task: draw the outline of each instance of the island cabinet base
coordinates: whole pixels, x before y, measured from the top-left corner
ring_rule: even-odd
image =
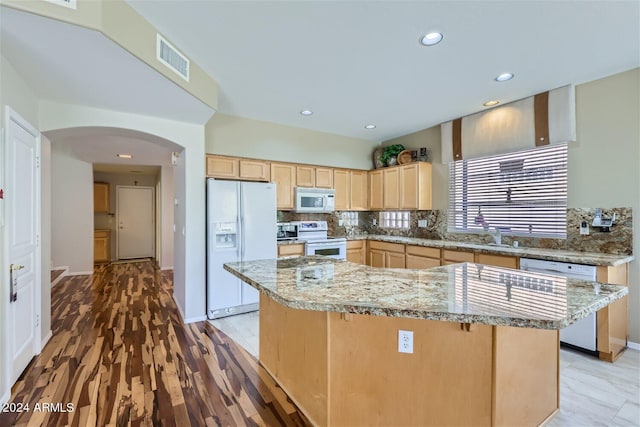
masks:
[[[287,308],[261,293],[260,308],[260,362],[312,422],[320,426],[390,425],[540,425],[559,408],[559,340],[557,331],[458,323],[439,321],[309,311]],[[398,330],[413,331],[413,354],[398,353]]]

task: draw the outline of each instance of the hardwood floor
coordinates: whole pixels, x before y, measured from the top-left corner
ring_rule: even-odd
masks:
[[[29,406],[28,412],[0,412],[0,426],[16,425],[23,426],[103,426],[108,425],[127,426],[173,426],[308,425],[308,422],[252,356],[207,321],[183,325],[173,300],[171,276],[156,269],[151,262],[98,266],[92,276],[66,276],[52,291],[52,319],[53,337],[13,387],[11,403]]]

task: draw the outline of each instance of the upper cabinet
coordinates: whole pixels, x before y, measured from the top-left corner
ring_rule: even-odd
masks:
[[[328,189],[334,188],[333,179],[333,168],[317,167],[315,169],[315,186],[318,188],[330,188]]]
[[[296,166],[289,164],[271,163],[271,182],[276,183],[276,187],[277,201],[276,205],[278,210],[290,210],[294,209],[294,189],[296,182]]]
[[[109,183],[95,182],[94,183],[93,195],[94,199],[94,212],[98,213],[99,212],[108,213],[110,204],[109,203]]]
[[[335,169],[333,172],[333,182],[335,190],[335,210],[347,210],[354,211],[367,210],[367,171],[355,170]]]
[[[315,168],[311,166],[305,166],[301,165],[296,167],[296,186],[301,187],[315,187],[316,183],[316,179]]]
[[[369,206],[370,210],[391,209],[424,210],[430,210],[432,205],[431,163],[419,162],[404,165],[380,169],[369,172]]]
[[[241,159],[232,157],[207,155],[206,171],[207,177],[259,181],[270,181],[270,166],[269,162],[247,159]]]

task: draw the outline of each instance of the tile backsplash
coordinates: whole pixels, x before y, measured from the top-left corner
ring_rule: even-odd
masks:
[[[599,229],[591,227],[591,223],[595,214],[595,208],[568,208],[567,213],[567,239],[540,238],[503,235],[503,243],[510,244],[515,240],[523,247],[530,247],[567,250],[619,254],[632,254],[632,208],[617,208],[603,209],[603,216],[609,218],[616,212],[616,225],[612,227],[610,232],[604,232]],[[380,234],[467,242],[472,243],[488,243],[492,241],[492,237],[487,233],[447,233],[447,210],[433,210],[431,211],[411,211],[411,224],[409,228],[400,230],[384,228],[372,224],[378,219],[379,212],[358,212],[358,226],[339,226],[341,218],[347,224],[348,214],[341,212],[335,212],[328,214],[301,214],[285,211],[278,211],[278,222],[285,222],[299,220],[327,220],[329,228],[329,236],[345,236],[361,234]],[[583,220],[590,224],[590,235],[579,235],[579,223]],[[427,220],[427,227],[418,227],[418,220]]]

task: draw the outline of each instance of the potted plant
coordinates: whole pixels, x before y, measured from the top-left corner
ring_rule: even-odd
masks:
[[[397,164],[397,155],[406,148],[401,144],[394,144],[384,148],[383,152],[381,156],[381,160],[385,165],[390,166]]]

